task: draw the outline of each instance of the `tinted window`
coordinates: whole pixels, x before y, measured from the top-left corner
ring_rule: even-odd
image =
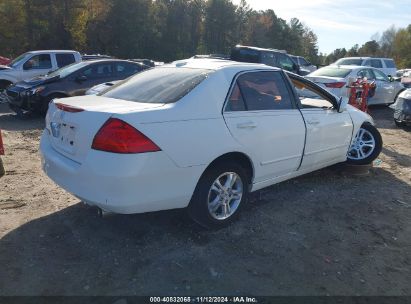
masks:
[[[363,60],[361,59],[353,59],[343,58],[336,61],[335,64],[340,65],[356,65],[361,66]]]
[[[261,61],[260,54],[261,52],[256,50],[236,48],[232,50],[231,56],[231,60],[243,62],[258,63],[262,62]]]
[[[278,54],[278,63],[280,68],[290,71],[293,71],[294,69],[294,63],[287,55],[283,54]]]
[[[23,67],[25,70],[32,69],[48,69],[52,68],[51,59],[49,54],[39,54],[41,55],[36,55],[32,57],[25,63]]]
[[[250,111],[263,110],[293,109],[292,101],[284,79],[279,72],[254,72],[244,74],[238,77],[236,85],[237,84],[244,100],[246,109]],[[234,89],[231,99],[236,92]]]
[[[172,103],[177,101],[186,95],[205,79],[211,72],[210,70],[202,69],[178,68],[158,68],[144,71],[134,76],[127,81],[113,87],[102,96],[119,99],[145,103]]]
[[[113,75],[113,72],[111,63],[107,63],[103,64],[95,64],[88,68],[84,69],[81,73],[81,74],[86,76],[91,79],[98,78],[104,78],[109,77]]]
[[[238,82],[236,82],[229,99],[225,110],[228,111],[245,111],[246,109],[244,100],[242,96],[242,94],[239,88]]]
[[[270,52],[263,52],[261,58],[262,61],[261,62],[267,65],[272,66],[277,66],[277,62],[274,53]]]
[[[378,70],[373,70],[374,76],[375,74],[375,79],[380,81],[384,81],[389,82],[389,80],[387,76],[382,72]]]
[[[333,77],[344,78],[352,71],[351,69],[347,69],[335,67],[325,67],[320,69],[319,69],[310,74],[310,76],[324,76]]]
[[[384,61],[387,68],[396,68],[394,61],[391,59],[385,59]]]
[[[130,76],[138,72],[139,71],[141,71],[141,66],[137,64],[133,64],[125,62],[120,62],[122,63],[116,63],[115,65],[115,69],[118,75],[120,75],[126,77]]]
[[[59,76],[61,77],[59,78],[63,78],[76,71],[88,65],[88,63],[83,61],[84,62],[75,63],[64,67],[53,72],[47,75],[50,77]]]
[[[371,66],[377,68],[382,68],[382,63],[380,59],[371,59],[370,62],[371,62]]]
[[[75,62],[75,58],[73,54],[56,54],[56,56],[57,66],[60,68],[71,64]]]

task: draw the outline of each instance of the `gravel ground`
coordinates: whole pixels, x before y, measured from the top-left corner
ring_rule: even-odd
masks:
[[[97,217],[95,210],[82,204],[74,197],[58,187],[41,172],[38,147],[43,121],[39,119],[19,120],[0,104],[0,122],[7,155],[3,158],[8,174],[0,180],[0,295],[222,295],[411,295],[411,131],[396,128],[392,120],[392,110],[386,107],[372,108],[372,113],[383,136],[384,149],[368,176],[354,176],[342,172],[340,167],[329,168],[253,193],[239,221],[227,228],[217,231],[205,231],[187,219],[183,210],[179,210],[127,216],[120,215],[102,219]]]

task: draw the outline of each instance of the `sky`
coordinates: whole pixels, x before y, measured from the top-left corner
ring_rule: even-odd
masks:
[[[308,0],[246,0],[250,7],[256,10],[260,10],[273,9],[277,16],[288,21],[292,18],[295,17],[313,30],[318,38],[319,51],[323,53],[330,53],[337,48],[344,48],[348,49],[357,44],[361,45],[370,39],[374,34],[383,32],[392,25],[396,27],[405,27],[411,23],[411,0],[392,0],[388,1],[380,0]],[[232,0],[236,4],[240,3],[240,0]]]

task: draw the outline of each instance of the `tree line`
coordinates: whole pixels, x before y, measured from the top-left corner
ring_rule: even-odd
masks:
[[[237,6],[230,0],[0,0],[0,56],[14,57],[29,50],[44,49],[74,49],[84,53],[97,53],[106,54],[121,58],[148,58],[165,62],[190,57],[196,54],[220,53],[228,55],[233,45],[240,44],[285,50],[289,53],[304,56],[317,65],[326,65],[342,57],[351,56],[375,56],[394,57],[398,67],[411,67],[411,25],[404,29],[388,28],[381,36],[377,35],[360,47],[356,45],[349,49],[337,49],[328,55],[318,53],[317,35],[308,27],[295,17],[287,21],[277,16],[273,10],[255,11],[243,0]]]
[[[237,6],[229,0],[0,0],[0,55],[14,57],[26,51],[38,49],[74,49],[86,53],[96,53],[107,54],[121,58],[147,58],[164,61],[168,61],[190,57],[196,54],[218,53],[229,54],[231,48],[238,43],[270,48],[284,49],[293,54],[305,56],[314,62],[318,61],[317,37],[314,32],[296,18],[287,21],[277,16],[273,10],[255,11],[244,0]]]
[[[349,49],[341,48],[335,49],[333,52],[326,56],[322,56],[321,60],[326,65],[336,61],[337,59],[345,57],[361,56],[380,57],[394,58],[395,61],[398,68],[411,68],[411,24],[404,28],[397,28],[393,26],[390,27],[381,34],[377,33],[372,36],[370,41],[368,41],[361,46],[357,44]]]

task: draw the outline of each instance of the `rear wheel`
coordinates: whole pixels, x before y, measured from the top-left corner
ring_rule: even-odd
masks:
[[[375,127],[368,123],[364,123],[361,127],[357,133],[348,152],[347,157],[347,163],[355,165],[364,165],[372,163],[372,161],[376,159],[380,153],[382,148],[382,140],[381,136],[379,132]]]
[[[403,122],[399,121],[395,119],[394,120],[395,124],[397,127],[401,127],[400,128],[405,126],[406,124]]]
[[[0,80],[0,91],[4,90],[5,89],[10,85],[12,84],[12,82],[5,80]]]
[[[45,97],[41,104],[39,109],[38,110],[39,114],[43,115],[47,115],[46,114],[48,110],[49,103],[54,99],[60,98],[64,98],[68,96],[61,94],[52,94],[46,97]]]
[[[240,211],[246,201],[248,192],[248,180],[246,170],[239,164],[232,162],[226,162],[209,168],[200,179],[194,193],[188,208],[188,211],[191,218],[204,227],[210,229],[215,229],[223,227],[227,225],[237,218]]]

